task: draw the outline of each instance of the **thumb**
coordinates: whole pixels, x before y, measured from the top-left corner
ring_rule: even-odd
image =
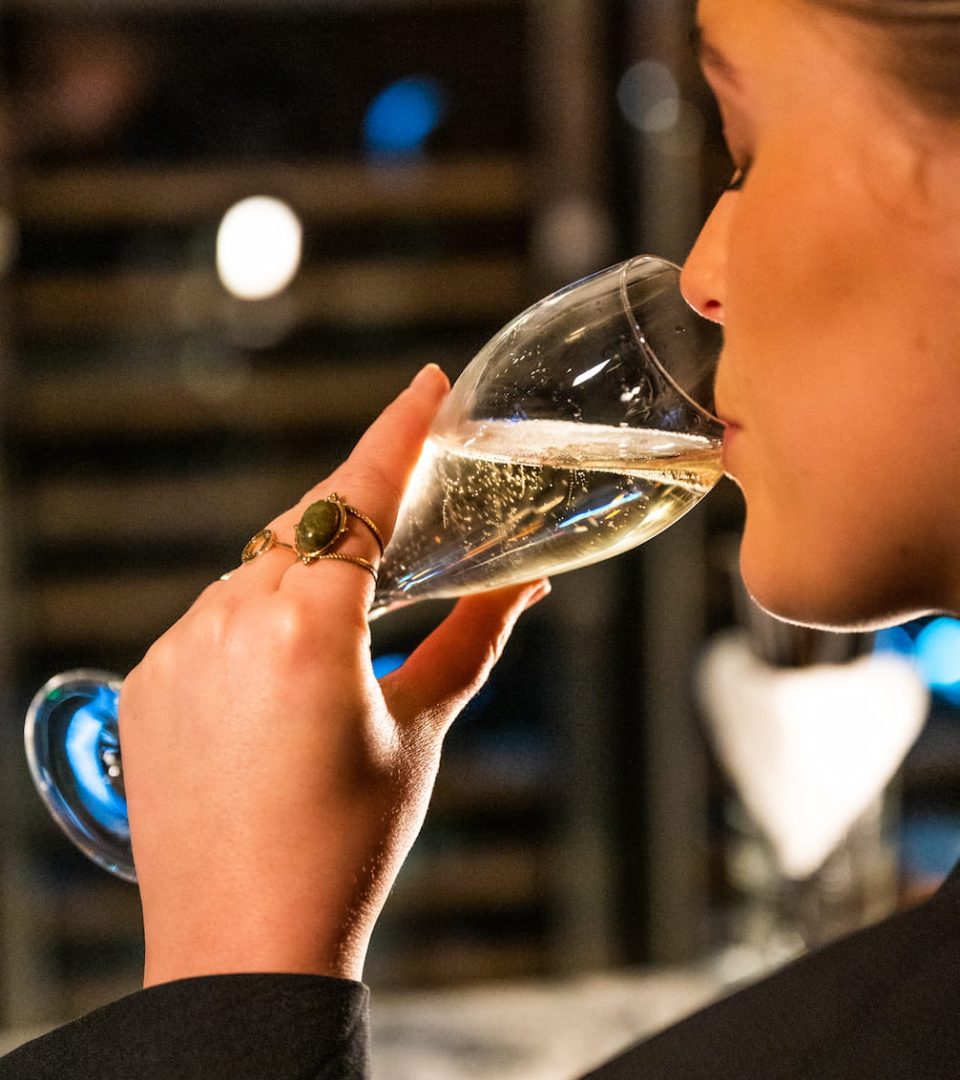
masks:
[[[550,593],[550,584],[546,578],[533,582],[465,597],[398,669],[382,679],[380,684],[385,700],[401,727],[427,715],[441,736],[467,703],[481,688],[498,660],[520,615]]]

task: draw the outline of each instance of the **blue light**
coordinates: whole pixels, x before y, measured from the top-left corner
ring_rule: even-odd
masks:
[[[906,817],[900,826],[900,852],[903,868],[909,875],[927,879],[944,879],[960,859],[960,820],[953,816],[927,814]]]
[[[77,794],[84,808],[96,822],[110,830],[124,836],[128,835],[127,809],[125,800],[114,788],[105,770],[102,753],[105,748],[105,729],[111,726],[117,710],[117,692],[102,686],[90,701],[76,709],[69,722],[65,736],[65,752],[75,778]]]
[[[953,704],[960,705],[960,621],[947,618],[937,618],[921,630],[916,639],[915,648],[917,661],[922,674],[930,687]]]
[[[369,152],[383,154],[411,154],[422,150],[426,140],[439,124],[445,112],[445,96],[441,86],[434,80],[419,75],[398,80],[381,91],[368,108],[364,121],[364,143]]]
[[[915,651],[913,639],[906,629],[900,626],[896,626],[879,630],[875,635],[874,646],[874,651],[881,653],[891,653],[911,660],[915,659]]]
[[[373,671],[376,678],[381,678],[400,668],[407,658],[407,654],[397,653],[387,653],[373,659]]]

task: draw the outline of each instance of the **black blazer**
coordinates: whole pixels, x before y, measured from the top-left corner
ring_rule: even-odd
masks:
[[[929,902],[798,960],[766,980],[733,995],[639,1045],[589,1075],[596,1080],[960,1080],[960,868]],[[249,974],[184,980],[136,993],[31,1042],[0,1060],[1,1080],[301,1080],[362,1080],[369,1077],[366,987],[354,982],[310,976]]]

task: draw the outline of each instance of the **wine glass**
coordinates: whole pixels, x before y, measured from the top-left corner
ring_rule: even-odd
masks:
[[[489,342],[462,373],[436,418],[400,509],[396,528],[382,565],[371,617],[415,600],[455,596],[572,570],[626,551],[663,530],[699,501],[720,477],[721,424],[712,414],[713,373],[720,344],[720,328],[696,315],[679,294],[677,267],[644,255],[608,269],[545,298],[519,316]]]
[[[493,337],[462,373],[437,416],[399,511],[396,528],[382,562],[371,618],[417,600],[455,596],[571,570],[626,551],[656,535],[694,506],[719,479],[722,424],[713,413],[713,377],[721,343],[720,328],[697,315],[681,297],[678,267],[654,256],[638,256],[579,281],[534,304]],[[102,672],[80,670],[55,676],[35,695],[27,714],[25,733],[28,760],[36,785],[55,820],[88,857],[128,881],[136,878],[130,847],[116,711],[121,678]]]

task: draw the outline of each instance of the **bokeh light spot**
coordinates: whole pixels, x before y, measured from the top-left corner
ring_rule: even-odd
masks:
[[[922,629],[916,638],[915,653],[920,670],[931,689],[943,696],[953,704],[960,705],[960,621],[946,617],[935,619]]]
[[[398,669],[406,660],[408,656],[404,653],[385,653],[374,658],[372,663],[374,675],[379,679]]]
[[[622,76],[617,88],[617,100],[622,113],[629,122],[640,131],[651,133],[668,131],[678,124],[681,114],[681,104],[678,84],[671,70],[663,63],[651,60],[644,60],[633,65]]]
[[[228,210],[219,227],[216,250],[217,270],[223,286],[233,295],[243,300],[261,300],[279,294],[290,284],[299,269],[302,250],[302,225],[294,211],[284,202],[268,196],[256,196],[242,200]]]
[[[426,140],[443,119],[446,110],[444,90],[437,81],[423,76],[411,76],[396,81],[380,92],[370,105],[364,119],[364,144],[369,152],[380,154],[408,154],[421,151]]]

